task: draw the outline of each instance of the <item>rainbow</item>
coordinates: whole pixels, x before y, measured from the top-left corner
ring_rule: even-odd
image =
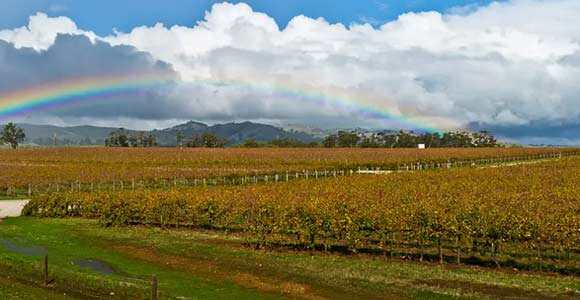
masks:
[[[94,99],[106,99],[112,96],[138,92],[148,88],[165,85],[174,81],[174,75],[169,72],[150,72],[152,73],[124,74],[112,76],[101,76],[83,77],[38,85],[18,90],[5,93],[0,93],[0,120],[14,116],[36,111],[60,107],[65,107],[77,103]]]
[[[148,88],[168,85],[176,82],[174,74],[170,73],[157,72],[155,73],[127,74],[115,76],[105,76],[85,77],[53,83],[45,84],[7,93],[0,93],[0,120],[36,111],[73,105],[80,102],[104,100],[112,96],[138,92]],[[360,92],[356,92],[335,88],[329,88],[323,89],[288,83],[255,83],[259,81],[223,80],[210,80],[198,79],[180,83],[214,87],[242,87],[261,92],[292,97],[292,99],[311,102],[321,105],[321,109],[328,105],[356,112],[362,116],[391,122],[413,129],[429,132],[440,132],[444,129],[453,127],[455,123],[446,119],[425,119],[402,114],[394,109],[395,104],[384,99]]]
[[[286,82],[282,84],[270,82],[264,83],[256,83],[260,80],[245,81],[235,80],[196,80],[192,83],[203,85],[214,86],[237,87],[248,88],[266,93],[270,93],[274,92],[283,95],[287,95],[295,99],[300,99],[309,102],[314,102],[322,106],[330,104],[335,107],[341,107],[347,110],[356,112],[362,116],[386,121],[407,127],[407,129],[416,129],[427,132],[438,133],[448,129],[457,128],[458,124],[453,120],[445,118],[429,118],[417,117],[406,114],[402,114],[394,109],[397,105],[392,101],[383,97],[379,97],[365,92],[355,91],[333,87],[322,89],[318,87],[309,87],[302,84],[293,84]]]

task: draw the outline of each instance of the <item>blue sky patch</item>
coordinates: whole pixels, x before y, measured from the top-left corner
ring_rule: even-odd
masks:
[[[150,26],[160,22],[168,26],[176,24],[190,26],[203,18],[205,11],[209,10],[214,3],[218,3],[223,1],[195,0],[169,0],[165,1],[155,0],[109,0],[87,1],[63,0],[3,0],[2,10],[0,10],[0,29],[20,27],[26,24],[29,16],[39,12],[44,12],[50,16],[67,16],[74,20],[80,28],[93,31],[100,35],[110,34],[114,28],[126,32],[137,26]],[[463,6],[475,6],[487,4],[492,1],[486,0],[445,0],[441,1],[419,0],[402,1],[398,0],[351,0],[347,1],[325,0],[248,0],[244,1],[228,1],[234,3],[246,2],[255,10],[266,13],[276,19],[280,27],[284,27],[295,15],[304,15],[314,18],[322,17],[332,23],[340,23],[347,24],[364,22],[378,25],[397,18],[401,14],[406,12],[433,11],[445,12],[454,7]]]

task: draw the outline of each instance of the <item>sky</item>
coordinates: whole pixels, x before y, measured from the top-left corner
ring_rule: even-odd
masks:
[[[169,26],[178,25],[187,26],[203,19],[205,11],[210,10],[212,5],[222,1],[194,0],[169,0],[165,1],[155,0],[101,0],[86,1],[62,0],[58,1],[46,0],[4,0],[3,9],[0,13],[0,28],[12,28],[26,25],[29,16],[41,11],[50,16],[66,16],[74,20],[79,27],[90,30],[100,35],[106,35],[112,33],[114,28],[121,31],[129,31],[135,27],[144,25],[151,26],[159,22]],[[367,0],[349,1],[321,0],[251,0],[249,1],[230,1],[230,3],[247,3],[256,11],[265,13],[274,18],[280,27],[285,27],[292,18],[298,15],[303,15],[313,18],[323,17],[330,22],[347,24],[364,21],[377,25],[397,18],[400,14],[412,11],[416,12],[433,10],[443,12],[459,7],[487,4],[492,1],[454,0],[431,1],[425,0]]]
[[[318,127],[369,127],[373,128],[443,130],[462,128],[490,129],[509,140],[529,143],[580,144],[580,27],[575,25],[580,15],[580,0],[439,1],[416,0],[412,1],[367,0],[351,1],[198,1],[192,0],[140,1],[4,0],[0,6],[0,120],[59,125],[88,124],[148,129],[169,126],[191,119],[210,123],[249,120],[281,125],[300,124]],[[47,105],[21,106],[18,113],[2,113],[8,102],[29,102],[32,98],[53,99],[55,95],[70,97],[61,101],[49,100]],[[75,90],[88,85],[95,88],[81,93]]]

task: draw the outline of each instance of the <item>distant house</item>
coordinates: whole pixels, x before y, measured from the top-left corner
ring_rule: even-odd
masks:
[[[425,149],[426,147],[426,145],[424,144],[418,144],[417,148],[420,149]]]

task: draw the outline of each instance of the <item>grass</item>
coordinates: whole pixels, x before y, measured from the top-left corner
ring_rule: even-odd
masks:
[[[12,196],[2,195],[0,193],[0,201],[5,200],[14,200],[29,199],[24,195],[10,195]]]
[[[561,299],[580,298],[580,278],[551,274],[522,272],[447,265],[424,264],[360,255],[352,256],[318,253],[255,250],[245,247],[242,240],[233,235],[226,235],[221,233],[139,227],[102,228],[95,221],[76,219],[54,219],[12,218],[0,222],[0,239],[22,247],[43,246],[49,253],[51,276],[56,280],[46,289],[40,289],[39,267],[42,256],[26,255],[10,251],[0,243],[0,282],[0,298],[28,299],[43,298],[36,296],[47,291],[63,297],[96,298],[148,298],[150,274],[156,274],[159,279],[161,298],[208,299],[272,299],[287,298],[310,299],[452,299]],[[106,275],[70,263],[79,259],[89,259],[103,261],[114,270],[114,274]],[[9,288],[16,282],[20,288]]]
[[[4,275],[0,275],[0,299],[45,299],[58,300],[77,299],[71,296],[68,296],[65,294],[43,289],[39,287],[32,287],[16,280],[6,277],[1,277]]]

